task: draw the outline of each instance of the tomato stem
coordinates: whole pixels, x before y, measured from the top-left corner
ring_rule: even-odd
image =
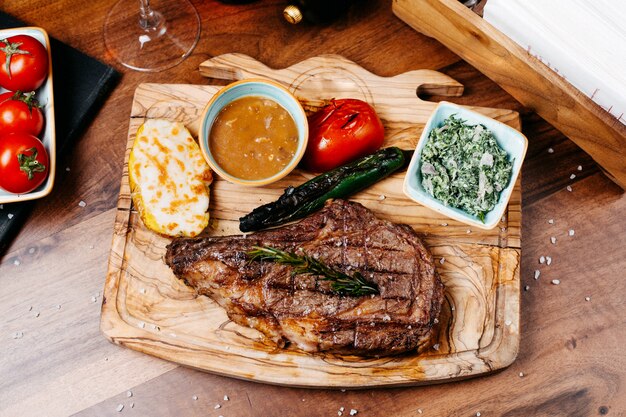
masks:
[[[38,153],[36,148],[34,147],[25,150],[31,152],[31,155],[27,155],[23,153],[18,153],[17,157],[19,162],[20,170],[26,173],[28,177],[28,180],[32,180],[34,177],[34,173],[39,172],[44,172],[46,168],[43,164],[36,160]]]
[[[20,50],[19,47],[23,44],[20,42],[11,43],[6,39],[2,39],[0,42],[5,43],[6,47],[0,47],[0,51],[4,52],[6,55],[6,63],[5,61],[6,70],[8,74],[10,79],[12,79],[12,73],[11,75],[10,65],[12,56],[16,54],[21,55],[28,55],[31,53],[28,51]]]
[[[19,90],[18,89],[11,98],[12,100],[21,101],[27,105],[32,117],[32,111],[33,107],[41,109],[42,107],[41,105],[35,97],[35,92],[33,91],[26,93],[24,93]]]

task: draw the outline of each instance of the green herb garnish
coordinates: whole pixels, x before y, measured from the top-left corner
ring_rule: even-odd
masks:
[[[331,281],[331,290],[341,295],[360,296],[374,294],[378,294],[379,291],[376,285],[365,280],[360,272],[356,272],[351,276],[340,271],[330,268],[322,262],[307,255],[301,255],[266,246],[262,247],[254,246],[252,250],[246,253],[250,257],[249,263],[257,260],[264,261],[272,261],[280,264],[289,265],[293,267],[292,275],[303,274],[322,276],[322,280]]]
[[[444,122],[442,126],[431,131],[427,142],[422,151],[421,162],[422,186],[432,196],[449,206],[461,209],[470,214],[476,216],[484,223],[485,215],[494,208],[498,201],[501,192],[510,182],[513,162],[509,161],[507,153],[499,147],[491,131],[482,125],[470,125],[451,114]]]

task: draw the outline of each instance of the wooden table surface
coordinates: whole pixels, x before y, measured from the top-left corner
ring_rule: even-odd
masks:
[[[193,54],[183,64],[162,73],[148,74],[127,71],[106,56],[102,38],[102,23],[113,0],[25,0],[1,2],[3,10],[33,25],[42,26],[53,36],[123,71],[122,80],[83,136],[68,154],[60,155],[58,176],[53,194],[39,202],[24,227],[0,261],[0,416],[115,415],[158,416],[331,416],[357,409],[359,416],[561,416],[626,415],[626,315],[623,308],[626,290],[626,196],[601,173],[591,159],[557,131],[509,97],[500,88],[435,41],[421,36],[392,15],[390,1],[366,1],[346,18],[328,27],[291,26],[281,20],[282,0],[266,0],[246,6],[227,6],[211,1],[193,0],[202,18],[202,36]],[[521,295],[522,336],[519,357],[509,368],[489,376],[435,386],[380,390],[341,391],[286,388],[241,381],[191,370],[108,343],[99,330],[100,303],[112,234],[133,92],[140,82],[207,84],[196,68],[206,58],[228,52],[243,52],[274,67],[283,67],[322,53],[338,53],[379,75],[391,75],[418,68],[439,69],[465,84],[465,96],[451,101],[466,104],[510,108],[523,112],[524,132],[531,142],[523,170],[522,285],[528,287]],[[551,266],[538,264],[541,255],[553,257]],[[533,279],[535,269],[542,270],[539,280]],[[23,337],[14,339],[15,332],[23,332]]]

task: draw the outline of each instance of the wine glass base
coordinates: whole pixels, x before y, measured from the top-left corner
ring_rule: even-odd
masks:
[[[154,12],[160,14],[162,23],[154,28],[146,29],[140,25],[139,3],[127,0],[119,0],[111,9],[106,18],[104,28],[104,40],[107,52],[124,66],[137,71],[157,72],[171,68],[177,65],[190,55],[197,43],[200,35],[200,18],[194,6],[187,0],[150,0],[150,6]]]

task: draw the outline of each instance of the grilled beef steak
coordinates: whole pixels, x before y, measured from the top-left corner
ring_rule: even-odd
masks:
[[[373,213],[358,203],[335,200],[316,213],[295,224],[246,236],[236,236],[175,239],[167,248],[166,261],[175,274],[202,295],[207,295],[222,306],[234,322],[257,329],[282,347],[289,341],[308,352],[329,351],[367,355],[395,354],[417,349],[427,342],[443,301],[443,285],[435,269],[432,256],[421,240],[410,227],[376,219]],[[250,261],[246,253],[256,246],[269,246],[283,250],[312,256],[333,268],[349,274],[360,271],[365,279],[377,285],[381,294],[355,297],[337,294],[331,290],[330,282],[314,276],[300,274],[293,275],[291,266],[265,261]]]

